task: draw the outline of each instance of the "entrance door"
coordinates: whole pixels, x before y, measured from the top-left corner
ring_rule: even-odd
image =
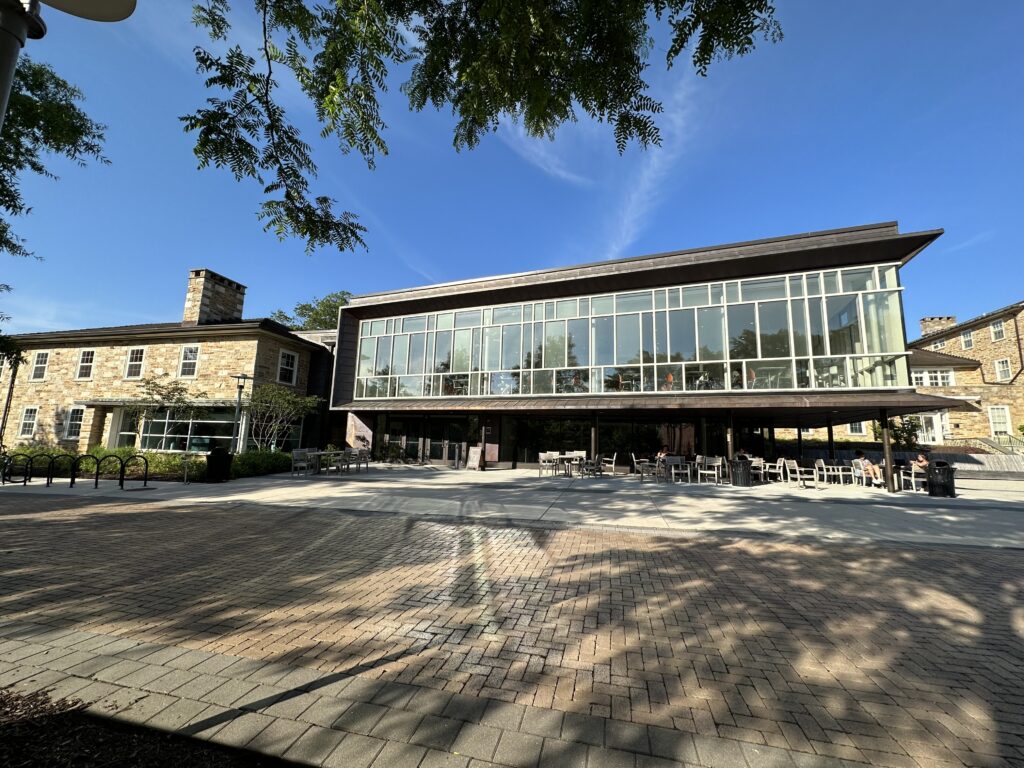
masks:
[[[917,416],[920,426],[918,439],[920,443],[927,444],[938,444],[943,442],[944,436],[943,418],[942,414],[932,413],[925,413]]]
[[[992,436],[1006,435],[1010,433],[1010,414],[1008,406],[989,406],[988,411]]]

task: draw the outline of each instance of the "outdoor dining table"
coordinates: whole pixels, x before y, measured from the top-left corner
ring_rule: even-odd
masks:
[[[328,451],[310,451],[307,455],[313,469],[313,474],[319,474],[325,469],[328,474],[330,469],[334,465],[338,457],[349,456],[351,452],[343,450],[332,450]],[[326,457],[326,462],[322,462],[321,457]],[[326,463],[326,467],[321,466]]]
[[[558,454],[555,458],[563,467],[563,474],[564,474],[570,477],[573,475],[573,467],[578,464],[581,457],[574,454]]]

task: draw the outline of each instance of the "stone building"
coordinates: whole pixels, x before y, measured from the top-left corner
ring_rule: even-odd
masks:
[[[1020,451],[1024,446],[1018,427],[1024,423],[1024,345],[1021,335],[1024,320],[1024,302],[1018,302],[963,322],[958,322],[955,316],[926,317],[920,320],[921,337],[909,343],[912,381],[918,391],[967,401],[980,409],[951,412],[943,410],[919,414],[922,421],[922,442],[942,442],[968,440],[991,443]]]
[[[65,449],[84,450],[96,444],[108,447],[133,446],[149,450],[207,450],[218,444],[229,449],[234,425],[238,374],[253,377],[245,385],[246,396],[260,383],[287,385],[302,394],[326,395],[330,370],[330,352],[311,335],[304,337],[269,319],[242,319],[245,287],[208,269],[192,269],[189,276],[182,321],[174,322],[23,334],[14,337],[24,352],[25,362],[16,368],[5,367],[0,377],[1,409],[0,440],[4,446],[40,441]],[[140,425],[128,406],[140,397],[140,381],[152,377],[183,382],[205,408],[196,419],[181,419],[170,413],[157,414]],[[304,442],[316,439],[317,424],[309,423]],[[247,426],[244,411],[241,421],[243,444]],[[292,442],[302,439],[301,430],[293,430]]]

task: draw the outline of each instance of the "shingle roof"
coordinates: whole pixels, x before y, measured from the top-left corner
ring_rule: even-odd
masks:
[[[924,335],[913,341],[908,342],[909,347],[928,342],[931,340],[959,332],[966,329],[970,326],[981,323],[1009,314],[1014,314],[1024,309],[1024,301],[1019,301],[990,312],[983,314],[957,324],[945,327]]]
[[[976,369],[982,365],[979,361],[944,353],[929,349],[912,349],[910,356],[910,367],[921,367],[935,368],[939,367],[954,368],[967,368]]]

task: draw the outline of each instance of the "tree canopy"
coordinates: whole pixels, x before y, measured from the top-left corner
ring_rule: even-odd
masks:
[[[309,302],[302,302],[295,304],[292,316],[281,310],[277,310],[271,314],[270,318],[294,330],[312,330],[331,329],[337,327],[338,313],[340,307],[346,305],[351,297],[350,293],[346,291],[338,291],[326,295],[322,298],[314,298]]]
[[[228,168],[238,180],[251,179],[263,185],[264,199],[258,215],[280,238],[299,237],[310,250],[327,245],[346,251],[362,244],[364,229],[353,212],[338,212],[331,197],[309,191],[318,170],[310,149],[277,97],[281,76],[292,76],[313,106],[323,137],[335,137],[343,153],[357,152],[371,169],[378,156],[388,153],[380,99],[396,66],[409,74],[401,88],[413,110],[450,108],[455,117],[454,148],[473,148],[506,117],[521,122],[529,136],[552,138],[557,128],[582,116],[609,124],[620,153],[633,141],[644,147],[661,143],[656,117],[663,109],[644,79],[654,47],[655,25],[667,28],[669,40],[664,63],[669,69],[687,49],[694,69],[703,76],[716,58],[747,54],[760,38],[777,42],[782,36],[771,0],[500,0],[472,0],[456,3],[439,0],[236,0],[203,0],[194,6],[194,23],[207,31],[214,46],[195,48],[197,66],[212,94],[202,108],[182,117],[186,130],[195,134],[198,165]],[[235,31],[235,24],[255,11],[259,27],[254,41]]]

